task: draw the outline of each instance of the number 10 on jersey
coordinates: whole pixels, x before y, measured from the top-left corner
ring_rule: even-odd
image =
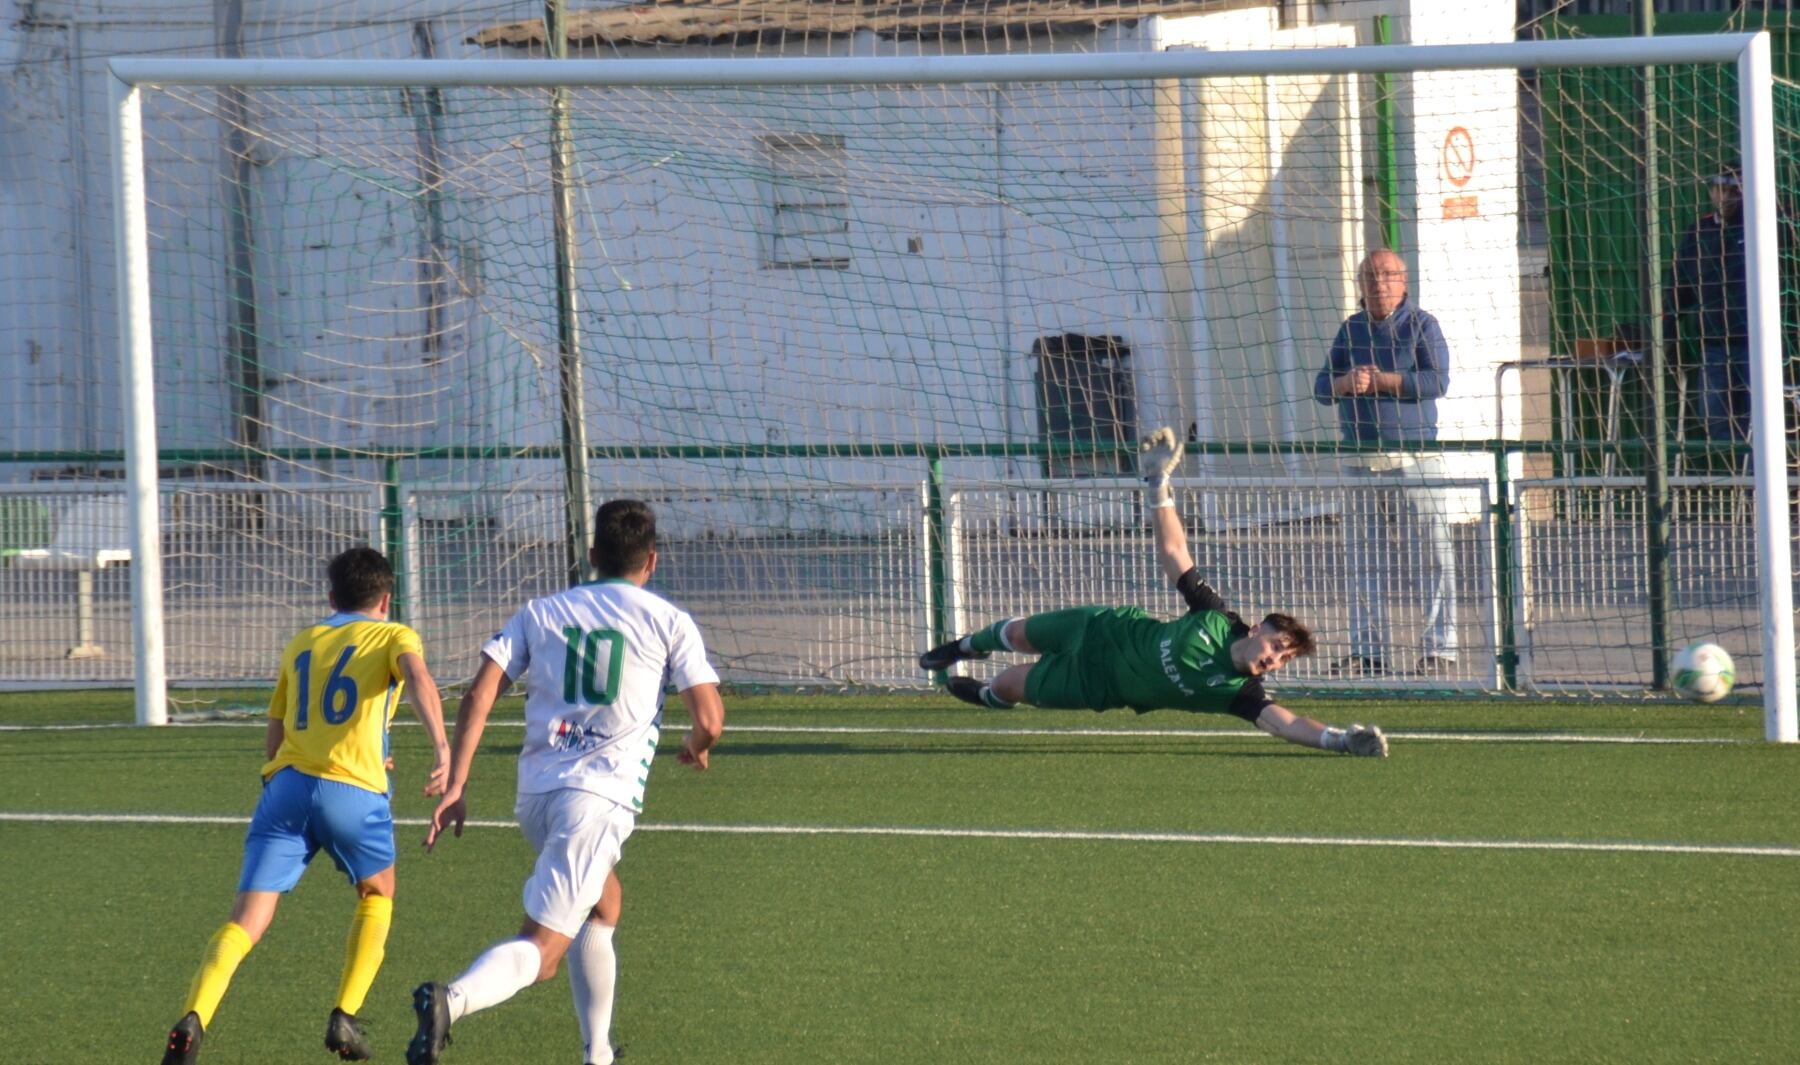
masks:
[[[570,626],[563,629],[566,645],[563,694],[565,703],[573,705],[610,705],[617,696],[623,661],[623,635],[611,629],[585,630]],[[596,681],[603,671],[606,679],[603,687],[596,687]]]

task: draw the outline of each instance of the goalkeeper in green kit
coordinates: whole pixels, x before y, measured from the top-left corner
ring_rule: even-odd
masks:
[[[947,690],[965,702],[1001,710],[1023,702],[1039,708],[1103,710],[1127,706],[1142,712],[1161,708],[1231,714],[1291,743],[1359,756],[1386,757],[1389,745],[1379,728],[1357,724],[1339,729],[1285,710],[1264,692],[1261,678],[1314,649],[1313,635],[1292,616],[1272,612],[1254,626],[1247,625],[1198,574],[1169,488],[1169,477],[1181,460],[1182,446],[1172,429],[1158,429],[1140,446],[1140,468],[1148,487],[1148,502],[1159,563],[1190,608],[1185,616],[1165,623],[1134,607],[1081,607],[1004,620],[927,651],[920,658],[921,668],[936,672],[968,659],[984,659],[997,650],[1040,656],[1035,663],[1013,666],[986,683],[967,677],[949,677]]]

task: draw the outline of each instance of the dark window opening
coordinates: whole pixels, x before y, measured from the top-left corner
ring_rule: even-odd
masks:
[[[1033,346],[1039,439],[1051,449],[1041,464],[1046,477],[1108,477],[1131,473],[1135,469],[1131,446],[1137,437],[1135,399],[1129,345],[1118,336],[1091,336],[1073,333],[1039,338]]]

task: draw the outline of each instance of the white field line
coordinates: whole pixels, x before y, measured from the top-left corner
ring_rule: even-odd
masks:
[[[1251,729],[1135,729],[986,727],[755,725],[733,725],[727,722],[727,734],[855,735],[1009,737],[1158,738],[1221,739],[1265,737]],[[1444,742],[1656,745],[1747,745],[1761,741],[1724,737],[1656,737],[1636,735],[1557,733],[1508,733],[1402,730],[1384,730],[1390,739]],[[56,732],[138,728],[132,723],[53,725],[0,725],[0,732]],[[263,717],[240,719],[174,722],[174,728],[265,728]],[[522,719],[489,720],[488,727],[524,727]],[[397,727],[417,726],[411,718],[394,720]]]
[[[1374,847],[1447,850],[1542,851],[1800,858],[1800,847],[1781,845],[1728,845],[1608,841],[1448,839],[1138,831],[1090,831],[1043,829],[991,829],[936,827],[639,823],[636,831],[755,836],[852,836],[1093,842],[1339,847]],[[247,825],[250,818],[236,816],[135,814],[67,814],[0,811],[0,822],[180,825]],[[516,827],[513,821],[491,820],[466,821],[468,828],[503,829]],[[429,822],[419,818],[396,818],[396,825],[422,828]]]

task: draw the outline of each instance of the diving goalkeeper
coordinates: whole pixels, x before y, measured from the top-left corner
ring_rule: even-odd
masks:
[[[1231,714],[1291,743],[1359,756],[1386,757],[1389,745],[1379,728],[1357,724],[1338,729],[1280,707],[1264,690],[1261,678],[1314,649],[1313,637],[1303,624],[1287,614],[1271,613],[1254,626],[1247,625],[1198,574],[1168,483],[1182,456],[1182,444],[1167,426],[1154,432],[1140,447],[1140,470],[1144,477],[1158,560],[1190,609],[1184,617],[1163,623],[1137,607],[1080,607],[1003,620],[923,653],[920,667],[933,672],[1001,650],[1040,656],[1035,663],[1012,666],[986,683],[967,677],[949,677],[947,690],[965,702],[1001,710],[1023,702],[1039,708],[1103,710],[1127,706],[1140,711],[1168,709]]]

